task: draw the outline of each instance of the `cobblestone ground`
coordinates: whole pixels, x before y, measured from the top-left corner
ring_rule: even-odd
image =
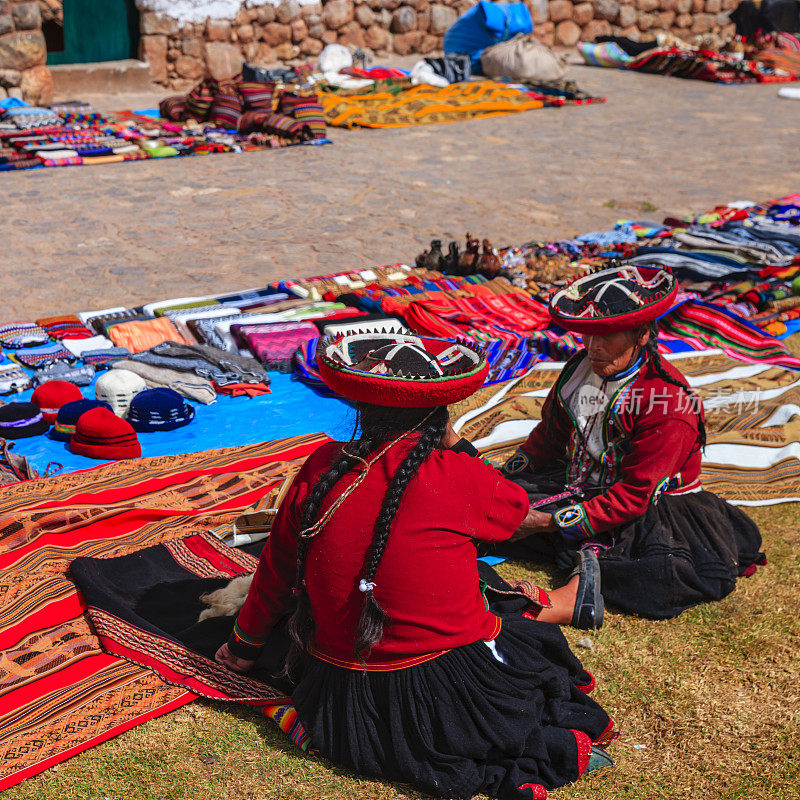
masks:
[[[3,291],[0,297],[0,319],[11,319],[263,285],[275,279],[413,259],[432,237],[462,237],[467,230],[500,246],[536,238],[552,238],[604,227],[620,218],[652,218],[710,208],[718,202],[743,198],[761,199],[800,190],[799,103],[778,99],[776,85],[728,86],[575,66],[570,74],[584,89],[608,98],[607,104],[547,109],[487,120],[386,131],[331,131],[334,146],[10,174],[1,176]],[[152,105],[157,97],[92,98],[104,109]]]

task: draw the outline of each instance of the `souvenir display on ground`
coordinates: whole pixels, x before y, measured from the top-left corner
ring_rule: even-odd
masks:
[[[659,346],[664,355],[721,350],[728,358],[795,372],[800,363],[778,339],[800,328],[800,195],[760,204],[734,203],[688,220],[619,221],[612,230],[589,233],[559,242],[535,242],[499,250],[468,235],[465,248],[437,240],[411,266],[397,265],[275,283],[262,289],[204,297],[192,297],[0,324],[0,390],[6,399],[0,429],[39,474],[68,472],[125,457],[180,454],[319,431],[342,437],[339,399],[333,397],[318,373],[317,346],[321,336],[353,330],[407,330],[418,335],[475,341],[485,348],[490,367],[485,384],[507,387],[540,362],[567,360],[580,346],[580,336],[560,329],[547,312],[549,297],[570,279],[610,262],[668,266],[678,279],[679,293],[660,322]],[[102,424],[82,433],[76,400],[104,402],[131,430]]]
[[[13,671],[0,678],[0,694],[15,714],[3,742],[0,789],[12,786],[105,739],[204,695],[256,703],[303,750],[310,742],[290,703],[276,691],[255,697],[224,681],[198,654],[187,672],[198,676],[192,690],[174,688],[168,672],[185,658],[185,650],[160,637],[156,647],[132,629],[95,614],[93,629],[66,570],[76,557],[120,557],[152,546],[189,571],[222,583],[253,568],[253,557],[219,541],[241,532],[243,541],[254,541],[257,524],[308,454],[330,435],[342,440],[342,400],[322,391],[316,349],[322,337],[365,329],[481,344],[490,362],[482,389],[450,406],[454,427],[494,463],[502,462],[541,420],[541,406],[565,359],[580,346],[579,334],[566,334],[546,312],[549,297],[596,268],[666,265],[677,279],[677,293],[669,291],[660,323],[659,346],[704,400],[708,438],[702,466],[702,485],[734,503],[757,506],[800,499],[800,425],[800,363],[775,336],[788,336],[800,314],[800,194],[762,203],[732,203],[687,220],[621,221],[613,228],[557,242],[534,242],[499,250],[468,235],[465,249],[436,239],[413,266],[396,265],[279,282],[262,289],[96,310],[0,324],[3,352],[0,380],[7,402],[1,407],[0,522],[6,533],[0,553],[0,589],[8,612],[0,630],[15,645],[6,655],[32,669],[22,697]],[[139,665],[156,650],[160,655],[147,669]],[[468,364],[456,380],[472,380]],[[36,746],[15,746],[21,734]]]

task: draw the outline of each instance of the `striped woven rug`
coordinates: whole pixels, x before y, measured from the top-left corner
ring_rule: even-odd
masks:
[[[704,487],[738,505],[765,505],[800,500],[800,375],[795,371],[768,363],[743,363],[728,356],[719,349],[667,357],[681,371],[700,395],[706,408],[708,443],[704,453],[702,479]],[[451,408],[457,431],[474,442],[493,463],[500,465],[540,420],[542,404],[562,365],[543,363],[518,380],[482,388],[476,395]]]
[[[241,510],[255,503],[292,473],[325,437],[315,434],[272,442],[189,455],[121,462],[78,473],[12,485],[0,490],[0,790],[8,788],[94,745],[195,699],[193,693],[168,685],[149,670],[103,652],[86,619],[82,600],[66,574],[70,562],[77,556],[117,557],[148,546],[228,525]]]

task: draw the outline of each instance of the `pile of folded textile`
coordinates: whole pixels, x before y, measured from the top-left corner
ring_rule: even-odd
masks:
[[[14,98],[0,99],[0,172],[46,167],[98,165],[136,160],[269,149],[298,144],[316,144],[325,142],[325,124],[316,99],[287,92],[275,101],[280,103],[279,111],[267,113],[248,105],[246,112],[236,83],[225,84],[226,94],[209,95],[209,85],[205,83],[188,96],[198,96],[193,115],[182,114],[183,100],[170,98],[162,103],[163,119],[157,110],[125,111],[102,115],[81,104],[64,104],[47,109],[34,107]],[[270,93],[265,84],[241,84],[254,103],[256,96],[269,99]]]
[[[325,121],[317,95],[304,89],[310,69],[296,67],[291,74],[293,84],[271,80],[270,72],[245,64],[242,72],[229,80],[218,81],[211,78],[204,79],[188,94],[169,97],[160,102],[160,115],[168,120],[193,124],[207,123],[212,126],[237,131],[242,135],[268,135],[300,142],[325,139]]]
[[[759,32],[757,36],[734,39],[721,51],[702,46],[694,46],[667,34],[660,34],[652,40],[641,42],[622,36],[600,36],[593,42],[578,42],[577,49],[585,63],[592,66],[624,68],[635,71],[728,84],[789,82],[800,79],[800,55],[797,50],[797,38],[787,34],[765,35]]]

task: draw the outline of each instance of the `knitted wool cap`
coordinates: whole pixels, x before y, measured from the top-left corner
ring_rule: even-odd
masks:
[[[66,403],[82,399],[81,391],[76,385],[70,382],[59,380],[52,380],[41,384],[33,393],[31,400],[40,410],[46,422],[52,424],[55,420],[60,408]]]
[[[99,407],[86,412],[77,420],[76,429],[70,440],[70,450],[74,453],[92,458],[107,460],[115,460],[137,458],[141,456],[141,446],[133,429],[128,422],[120,418],[107,408]]]
[[[168,431],[187,425],[194,417],[194,408],[188,404],[182,396],[172,389],[168,388],[156,388],[147,390],[136,395],[131,402],[127,418],[134,430],[140,432]]]
[[[140,392],[146,390],[146,384],[142,378],[129,370],[115,369],[101,376],[95,384],[95,395],[97,400],[107,402],[114,413],[121,417],[125,417],[133,397]]]
[[[79,418],[88,411],[95,408],[105,408],[111,410],[110,406],[104,402],[88,399],[80,399],[63,405],[59,410],[53,427],[50,432],[50,438],[60,441],[69,441],[75,430]]]
[[[49,427],[40,410],[35,404],[26,402],[13,402],[0,407],[0,438],[15,439],[29,437],[45,433]]]

